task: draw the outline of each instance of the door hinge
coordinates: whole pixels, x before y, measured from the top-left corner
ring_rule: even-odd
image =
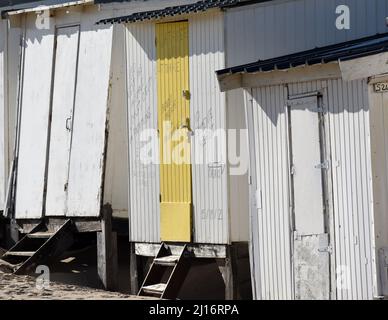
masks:
[[[330,161],[328,160],[325,161],[315,166],[313,166],[317,169],[329,169],[330,167]]]

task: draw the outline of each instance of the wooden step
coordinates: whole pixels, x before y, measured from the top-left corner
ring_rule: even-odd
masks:
[[[54,235],[54,233],[50,232],[34,232],[36,233],[27,234],[27,235],[28,238],[37,239],[35,238],[40,239],[47,239]]]
[[[173,255],[168,255],[170,256],[166,256],[157,258],[154,259],[154,263],[157,265],[166,266],[175,266],[179,259],[179,256]]]
[[[35,251],[9,251],[7,252],[6,252],[4,256],[15,256],[26,257],[30,257],[34,255],[35,253]]]
[[[151,295],[161,296],[165,290],[167,285],[166,283],[161,283],[157,284],[145,286],[142,289],[144,293]]]

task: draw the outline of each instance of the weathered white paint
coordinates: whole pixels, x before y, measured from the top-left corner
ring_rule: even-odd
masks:
[[[109,203],[112,207],[114,216],[128,219],[128,183],[129,179],[128,164],[128,145],[127,122],[127,104],[126,97],[125,76],[126,72],[125,67],[125,33],[126,29],[124,25],[114,25],[112,60],[111,62],[112,74],[112,88],[108,111],[109,117],[109,129],[104,186],[104,204]]]
[[[74,94],[76,79],[78,48],[79,30],[79,26],[71,26],[73,27],[58,28],[56,31],[56,43],[54,63],[53,97],[52,96],[51,125],[49,143],[48,176],[47,180],[46,213],[47,216],[65,216],[67,209],[67,189],[69,166],[69,162],[71,143],[71,137],[74,100]]]
[[[24,59],[22,67],[21,94],[20,92],[21,115],[19,133],[19,141],[15,214],[16,219],[29,218],[41,218],[43,207],[43,196],[46,159],[47,138],[48,128],[48,121],[50,106],[51,86],[52,74],[52,61],[54,45],[54,37],[53,24],[50,24],[50,29],[38,30],[35,27],[35,17],[31,15],[26,16],[24,34]]]
[[[188,4],[197,2],[198,0],[146,0],[148,1],[140,0],[136,0],[132,1],[118,2],[104,3],[100,4],[101,10],[106,13],[103,15],[107,18],[118,17],[124,16],[139,12],[149,11],[161,9],[168,7],[177,6],[184,4]]]
[[[322,169],[320,166],[324,159],[321,159],[321,147],[319,115],[319,107],[317,93],[310,96],[295,99],[291,98],[288,102],[290,109],[291,166],[293,187],[293,207],[295,218],[295,230],[298,235],[315,235],[324,233],[324,222]]]
[[[369,114],[370,110],[366,80],[346,82],[340,80],[328,81],[327,88],[327,102],[329,110],[330,136],[330,146],[332,169],[332,191],[333,189],[335,259],[336,271],[346,277],[348,275],[350,280],[347,287],[337,290],[337,299],[372,299],[375,294],[376,278],[374,246],[374,231],[372,183]]]
[[[333,252],[331,256],[331,286],[336,289],[331,297],[342,299],[371,299],[378,294],[377,287],[376,268],[372,186],[372,171],[369,125],[369,106],[366,80],[347,82],[340,80],[327,80],[292,84],[288,85],[288,96],[294,96],[319,91],[322,95],[322,105],[327,111],[324,115],[325,139],[324,148],[331,165],[327,171],[327,198],[325,233],[330,233],[330,242]],[[296,288],[292,289],[291,264],[293,248],[290,232],[298,228],[288,218],[292,213],[289,195],[291,190],[288,179],[290,163],[288,159],[288,122],[285,108],[287,95],[283,85],[250,89],[252,95],[247,91],[246,107],[250,141],[251,173],[255,178],[251,187],[251,245],[254,294],[255,298],[276,299],[280,296],[288,299],[293,297]],[[313,128],[304,128],[306,134],[311,135]],[[386,219],[384,215],[379,217],[380,224]],[[321,203],[322,197],[314,200]],[[279,220],[279,215],[287,219]],[[295,266],[302,261],[294,261]],[[380,122],[382,115],[377,116]],[[288,282],[280,281],[288,278]],[[298,215],[295,211],[295,220]]]
[[[308,66],[303,66],[282,70],[277,70],[261,73],[261,77],[258,77],[254,74],[246,73],[229,75],[227,74],[219,76],[220,88],[223,91],[240,88],[247,88],[292,83],[304,81],[310,81],[326,79],[338,79],[341,75],[341,71],[338,62],[333,62],[325,65],[320,64]],[[238,94],[238,90],[236,90],[234,95]],[[240,103],[240,100],[236,101]]]
[[[127,54],[127,69],[128,118],[129,160],[129,194],[130,210],[129,214],[130,236],[130,241],[139,242],[160,242],[159,200],[160,188],[159,165],[142,163],[140,156],[141,149],[149,141],[149,137],[145,136],[142,142],[140,134],[144,129],[157,130],[156,56],[155,41],[155,26],[152,22],[142,24],[127,24],[126,48]]]
[[[55,18],[50,18],[49,29],[37,29],[35,23],[36,15],[32,13],[23,16],[27,21],[25,28],[24,66],[22,70],[21,119],[19,131],[20,138],[17,189],[16,194],[16,218],[38,218],[42,215],[44,196],[45,172],[47,172],[46,214],[88,217],[95,217],[99,215],[102,201],[102,182],[104,170],[108,101],[109,97],[111,69],[112,26],[97,26],[96,22],[102,17],[95,7],[73,7],[55,12]],[[56,51],[54,49],[56,27],[58,32]],[[52,107],[51,129],[49,125],[49,112]],[[66,182],[68,192],[66,197],[65,186]],[[35,81],[38,75],[40,81]],[[51,140],[49,149],[47,144]]]
[[[283,85],[270,87],[254,88],[247,93],[246,102],[247,120],[249,135],[250,165],[250,174],[252,178],[250,189],[251,219],[250,223],[251,241],[251,261],[252,283],[254,298],[259,299],[291,299],[293,295],[292,265],[291,261],[292,253],[292,232],[290,203],[290,178],[288,140],[287,91]]]
[[[147,137],[142,142],[140,135],[143,129],[157,129],[155,43],[154,22],[127,24],[127,75],[129,127],[130,214],[130,240],[137,242],[159,242],[159,173],[158,165],[141,163],[139,150],[149,141]],[[225,66],[223,23],[223,14],[216,12],[189,16],[190,118],[190,123],[193,133],[191,137],[192,159],[202,154],[206,154],[206,149],[212,142],[212,136],[200,136],[200,130],[214,130],[227,128],[225,94],[220,93],[216,77],[214,71]],[[205,156],[203,163],[192,165],[194,243],[205,243],[224,244],[233,241],[248,241],[248,212],[247,205],[244,201],[243,186],[247,190],[246,176],[241,177],[240,183],[243,187],[237,193],[235,189],[228,190],[228,167],[225,149],[223,156],[219,153],[217,159],[211,161]],[[231,110],[230,121],[234,116],[239,110]],[[227,137],[221,136],[220,142],[225,142]],[[235,224],[231,225],[231,215]],[[210,148],[209,152],[217,152]],[[231,210],[228,203],[232,203]]]
[[[249,241],[250,236],[249,219],[249,187],[248,183],[249,175],[249,160],[244,155],[249,155],[248,146],[248,135],[246,129],[245,118],[245,114],[242,110],[243,106],[243,102],[234,101],[233,98],[237,96],[226,91],[226,102],[227,129],[236,129],[236,139],[237,137],[236,148],[237,156],[242,156],[242,159],[239,165],[235,165],[229,162],[228,192],[230,219],[230,239],[232,242]],[[241,171],[237,174],[231,175],[231,170],[235,169],[241,164]],[[227,145],[232,146],[232,144]]]
[[[201,243],[228,243],[230,239],[229,231],[232,227],[229,222],[228,198],[228,165],[226,155],[227,149],[216,150],[216,146],[226,146],[226,136],[214,136],[218,129],[226,129],[226,105],[225,94],[220,93],[215,72],[210,72],[223,68],[225,64],[224,59],[224,50],[223,15],[219,13],[195,15],[189,18],[189,45],[190,91],[191,95],[190,104],[190,123],[194,134],[191,139],[192,153],[192,159],[198,159],[204,160],[202,164],[193,163],[192,167],[194,242]],[[200,135],[201,130],[210,130],[210,134]],[[218,145],[212,145],[214,139],[218,139]],[[214,159],[209,159],[210,153],[214,153]],[[233,214],[238,214],[242,211],[236,210]],[[202,159],[199,155],[206,155]]]
[[[347,61],[341,61],[340,66],[343,80],[346,81],[356,80],[368,78],[368,77],[381,74],[388,73],[388,52],[377,54]]]
[[[332,213],[330,213],[334,228],[331,236],[334,253],[332,257],[335,266],[334,271],[338,279],[344,280],[344,285],[337,287],[336,293],[337,299],[371,299],[374,295],[374,288],[376,279],[374,247],[372,188],[371,157],[369,125],[369,107],[366,80],[347,82],[340,80],[327,81],[290,85],[290,94],[299,94],[304,92],[320,90],[325,93],[324,102],[328,109],[327,127],[329,135],[326,147],[330,155],[331,169],[332,184],[328,187],[332,192]]]
[[[9,167],[13,159],[14,155],[14,149],[16,129],[17,98],[18,96],[17,89],[18,91],[18,80],[20,68],[20,54],[21,50],[20,46],[21,30],[20,28],[8,28],[7,61],[8,93],[8,118],[7,116],[8,124],[8,164],[7,175],[10,169]]]
[[[8,124],[7,113],[8,105],[7,92],[8,88],[7,83],[8,79],[7,74],[7,39],[8,33],[7,26],[7,22],[0,20],[0,210],[3,210],[5,197],[7,176],[6,172],[7,168],[8,156],[7,144],[8,134]]]
[[[326,250],[329,243],[328,234],[318,234],[316,235],[311,235],[303,236],[294,240],[294,245],[295,249],[294,254],[295,264],[294,268],[295,272],[295,298],[299,300],[330,300],[330,271],[329,254],[327,250]]]
[[[107,118],[107,107],[110,84],[110,73],[112,42],[112,26],[96,26],[94,18],[83,14],[81,24],[81,32],[79,49],[77,83],[74,110],[72,140],[69,171],[68,194],[68,207],[67,216],[75,216],[88,217],[99,216],[102,194],[102,182],[104,166],[105,144],[105,133]]]
[[[373,199],[374,219],[375,241],[376,257],[378,252],[384,248],[388,248],[388,230],[386,226],[388,225],[388,199],[387,195],[388,189],[388,142],[387,138],[388,134],[388,93],[374,93],[372,84],[369,86],[370,108],[371,153],[372,154],[373,182]],[[384,292],[382,282],[388,273],[383,267],[385,261],[378,261],[377,263],[382,269],[377,273],[378,279],[377,284],[378,294],[387,294],[387,291]],[[377,79],[377,81],[384,81]],[[388,286],[384,289],[387,290]]]

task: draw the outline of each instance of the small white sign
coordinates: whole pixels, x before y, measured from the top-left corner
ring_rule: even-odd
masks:
[[[388,92],[388,82],[382,82],[380,83],[375,83],[374,86],[374,91],[377,93]]]

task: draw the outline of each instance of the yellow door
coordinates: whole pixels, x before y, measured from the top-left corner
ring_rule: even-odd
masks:
[[[158,99],[158,120],[160,151],[160,189],[161,241],[191,242],[191,209],[192,205],[190,152],[189,129],[190,124],[189,91],[189,71],[188,22],[161,23],[156,25],[157,67]]]

